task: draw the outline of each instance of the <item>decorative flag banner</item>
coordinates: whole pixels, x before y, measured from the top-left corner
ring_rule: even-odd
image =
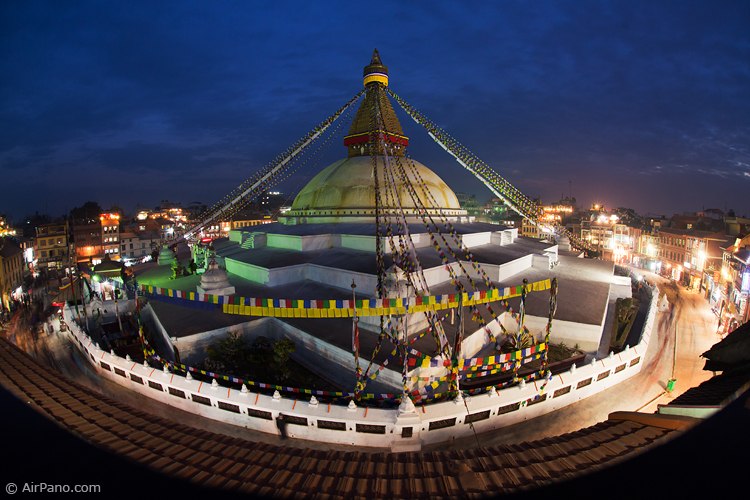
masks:
[[[399,315],[456,308],[461,304],[468,306],[505,300],[522,295],[523,285],[459,294],[428,295],[403,298],[371,299],[306,299],[250,298],[233,295],[229,296],[221,296],[156,287],[149,285],[139,285],[142,294],[154,299],[177,303],[191,307],[214,309],[219,307],[226,314],[299,318],[343,318],[352,317],[356,311],[357,317],[388,315]],[[525,285],[527,292],[543,291],[551,288],[551,280],[547,279]]]
[[[482,358],[463,358],[458,360],[458,369],[464,371],[475,371],[474,367],[481,366],[489,366],[493,367],[499,365],[512,361],[525,359],[532,355],[546,351],[549,346],[545,343],[539,343],[526,348],[506,353],[494,355]],[[410,352],[414,357],[408,359],[407,363],[410,369],[446,366],[446,360],[440,357],[434,358],[423,354],[411,348]]]
[[[272,389],[289,394],[300,394],[313,395],[332,398],[351,398],[355,394],[351,392],[345,392],[298,388],[254,381],[204,370],[171,361],[158,355],[148,341],[144,338],[145,347],[149,358],[171,369],[203,375],[211,378],[262,389]],[[442,377],[410,377],[414,380],[431,380],[427,385],[410,393],[414,400],[424,402],[438,400],[450,395],[450,391],[435,393],[439,386],[450,379],[450,375]],[[401,394],[386,393],[362,393],[361,399],[398,402]],[[532,350],[542,345],[537,345],[519,352],[523,352],[524,361],[538,359],[540,350]],[[510,381],[496,385],[465,391],[471,394],[481,393],[493,387],[497,389],[510,385],[514,382]],[[463,365],[469,366],[478,363],[472,359],[486,361],[499,356],[491,356],[487,358],[472,358],[458,360]],[[369,378],[374,380],[378,373],[388,365],[388,358]],[[504,365],[486,374],[492,374],[507,370]],[[537,375],[533,373],[522,378],[527,381],[535,379]],[[470,373],[461,378],[472,378],[477,376]],[[389,358],[397,353],[395,348],[389,356]]]

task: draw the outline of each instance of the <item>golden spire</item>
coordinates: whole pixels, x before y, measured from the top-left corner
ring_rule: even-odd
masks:
[[[348,148],[348,157],[389,154],[395,156],[404,156],[404,150],[408,145],[409,139],[405,136],[399,121],[388,98],[385,88],[388,84],[388,69],[382,62],[377,49],[375,49],[370,64],[364,68],[364,84],[367,90],[350,128],[348,135],[344,139],[344,145]],[[378,121],[374,117],[376,106],[380,111]]]
[[[371,83],[379,83],[388,86],[388,71],[387,66],[383,65],[377,49],[374,49],[373,55],[370,64],[364,68],[363,75],[363,85],[366,86]]]

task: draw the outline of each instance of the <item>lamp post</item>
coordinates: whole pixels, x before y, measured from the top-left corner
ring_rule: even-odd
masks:
[[[699,286],[698,290],[699,292],[703,290],[704,284],[706,277],[706,262],[707,256],[705,250],[701,249],[698,253],[697,268],[699,272],[700,280]]]

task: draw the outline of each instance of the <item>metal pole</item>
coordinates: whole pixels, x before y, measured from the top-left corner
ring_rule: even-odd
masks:
[[[402,369],[403,387],[404,392],[403,395],[404,398],[408,398],[409,394],[407,378],[407,373],[408,367],[407,363],[408,351],[408,320],[409,316],[408,312],[404,316],[403,341],[403,365]],[[406,294],[407,298],[410,296],[409,293],[410,284],[407,281],[406,289],[407,293]]]
[[[674,337],[673,356],[672,370],[671,375],[671,379],[675,378],[676,361],[677,349],[677,322],[675,322],[675,328],[674,326],[675,333]]]
[[[113,294],[115,302],[116,314],[120,331],[124,336],[124,334],[120,316],[119,314],[119,310],[117,296],[117,290],[115,286],[114,285],[114,279],[113,282]]]
[[[460,387],[458,369],[458,361],[461,354],[461,347],[464,331],[464,322],[463,297],[463,293],[459,293],[458,318],[458,330],[456,334],[456,340],[454,350],[456,360],[455,373],[455,387],[458,394],[460,395]]]

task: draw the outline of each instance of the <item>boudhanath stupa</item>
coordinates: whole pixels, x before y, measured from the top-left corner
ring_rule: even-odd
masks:
[[[215,263],[207,273],[214,280],[220,271],[222,295],[275,299],[334,300],[392,298],[424,294],[451,294],[457,290],[502,288],[557,278],[557,301],[550,341],[576,347],[591,356],[609,352],[609,334],[616,298],[631,296],[629,279],[614,275],[614,263],[584,258],[566,242],[543,241],[519,236],[517,229],[472,220],[449,185],[427,166],[408,156],[409,137],[405,135],[387,92],[389,73],[376,50],[369,65],[364,68],[364,96],[343,142],[347,155],[319,171],[298,193],[290,209],[275,223],[232,230],[228,237],[212,241]],[[352,350],[352,317],[281,317],[226,314],[216,309],[192,307],[173,301],[152,300],[144,316],[165,339],[176,338],[182,363],[202,361],[211,342],[235,331],[251,339],[261,335],[272,339],[289,338],[296,342],[295,361],[346,391],[353,389],[356,368]],[[461,324],[463,357],[494,355],[504,333],[518,330],[517,317],[520,298],[514,297],[504,307],[477,308],[461,322],[449,310],[432,316],[416,312],[400,322],[411,343],[411,356],[440,359],[446,356],[432,332],[439,330],[444,342],[452,343]],[[403,360],[389,337],[382,338],[383,323],[377,315],[358,318],[358,355],[364,368],[370,361],[380,370],[377,378],[368,381],[367,391],[400,392]],[[138,283],[197,293],[209,292],[197,274],[168,281],[163,265],[141,272]],[[543,334],[551,307],[548,293],[530,293],[525,300],[525,326],[538,341]],[[417,366],[409,367],[409,375],[423,374]],[[165,340],[161,346],[168,355],[172,343]],[[446,241],[437,252],[435,242]]]

